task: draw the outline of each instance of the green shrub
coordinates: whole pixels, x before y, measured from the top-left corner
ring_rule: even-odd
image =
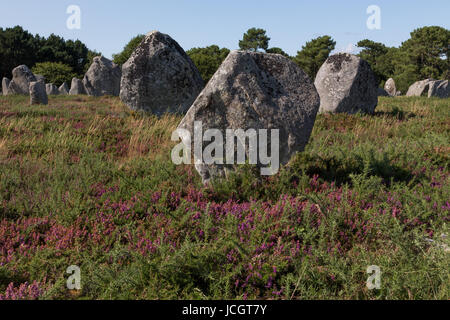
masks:
[[[211,78],[217,70],[223,61],[229,54],[230,50],[226,48],[220,48],[216,45],[212,45],[204,48],[193,48],[187,51],[187,53],[190,57],[199,70],[204,81],[207,83]]]
[[[36,74],[42,75],[46,78],[46,83],[52,83],[59,86],[64,82],[70,83],[72,78],[77,76],[76,75],[71,67],[62,63],[56,62],[45,62],[41,63],[37,63],[32,69],[33,73]]]

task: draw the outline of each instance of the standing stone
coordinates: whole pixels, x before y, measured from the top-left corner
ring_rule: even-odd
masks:
[[[119,96],[120,90],[120,84],[122,72],[121,67],[115,64],[111,61],[102,56],[98,56],[93,58],[93,62],[85,75],[83,79],[83,84],[86,90],[86,93],[91,96],[105,96],[103,95]]]
[[[395,96],[397,96],[397,97],[402,95],[402,92],[401,91],[397,91]]]
[[[21,65],[13,69],[12,73],[13,77],[8,87],[8,94],[20,94],[29,95],[29,88],[30,82],[38,81],[34,75],[29,68],[25,65]]]
[[[71,87],[69,93],[69,95],[77,95],[86,94],[85,89],[81,80],[76,78],[73,78],[72,80]]]
[[[424,80],[415,82],[415,83],[410,86],[407,92],[406,96],[425,96],[429,93],[430,84],[436,80],[430,79],[426,79]]]
[[[327,112],[336,113],[346,113],[353,114],[358,112],[373,113],[378,103],[378,92],[375,77],[368,63],[360,58],[354,55],[346,53],[339,53],[329,57],[320,69],[316,77],[315,84],[320,96],[321,103],[319,112],[323,113]]]
[[[147,34],[143,40],[122,68],[122,75],[120,93],[121,100],[133,110],[141,110],[151,112],[158,115],[168,112],[173,113],[185,113],[189,108],[203,87],[203,81],[198,70],[189,57],[176,41],[166,34],[155,31]]]
[[[430,97],[449,98],[450,94],[450,89],[448,85],[449,84],[449,80],[439,80],[431,83],[429,88],[428,97]]]
[[[384,88],[389,95],[389,96],[393,97],[396,96],[396,92],[397,92],[395,83],[394,79],[390,78],[386,81]]]
[[[45,85],[43,81],[35,81],[30,83],[29,87],[30,99],[30,105],[42,104],[47,105],[48,103],[48,97],[47,97]]]
[[[11,81],[7,78],[5,76],[2,80],[2,93],[4,96],[8,95],[8,89],[10,82]]]
[[[281,164],[286,164],[294,153],[304,150],[310,136],[320,104],[319,96],[310,78],[291,60],[279,54],[273,54],[239,51],[232,51],[197,98],[177,128],[187,130],[191,135],[193,144],[194,138],[194,122],[202,121],[203,132],[209,129],[219,129],[226,145],[226,129],[241,129],[245,131],[249,129],[269,129],[267,150],[271,150],[270,138],[271,134],[270,129],[279,129],[279,159]],[[234,170],[235,166],[231,164],[222,165],[201,163],[195,165],[204,183],[208,183],[211,178],[226,176],[228,170]],[[266,167],[258,159],[257,167]],[[198,159],[194,153],[194,160]]]
[[[47,84],[46,85],[46,91],[47,95],[58,95],[59,93],[58,87],[55,85],[51,83]]]
[[[66,82],[65,82],[58,88],[59,94],[63,95],[67,95],[69,94],[69,90],[70,90]]]

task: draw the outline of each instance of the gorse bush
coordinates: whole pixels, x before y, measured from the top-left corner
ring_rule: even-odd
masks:
[[[249,165],[242,166],[226,180],[217,181],[205,188],[193,166],[175,166],[170,159],[171,148],[176,144],[170,138],[181,118],[170,114],[160,118],[130,111],[117,98],[57,96],[48,105],[29,108],[27,97],[9,96],[0,99],[0,299],[360,299],[447,299],[449,290],[448,257],[448,221],[450,208],[448,120],[449,116],[448,100],[420,98],[381,98],[375,115],[318,115],[307,150],[296,155],[276,176],[262,177]],[[80,291],[66,290],[66,268],[71,265],[79,265],[82,274]],[[378,265],[382,270],[381,289],[371,291],[366,288],[366,268],[371,265]]]

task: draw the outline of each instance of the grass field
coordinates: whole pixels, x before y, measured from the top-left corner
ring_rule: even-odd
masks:
[[[28,106],[29,97],[0,97],[0,299],[450,299],[449,223],[450,215],[450,100],[418,98],[381,98],[375,115],[319,115],[307,150],[297,155],[274,177],[262,178],[250,167],[244,166],[228,180],[204,188],[194,168],[190,166],[175,166],[170,159],[170,151],[175,144],[169,138],[182,117],[174,116],[155,117],[131,112],[116,98],[70,97],[51,97],[49,106]],[[72,264],[81,268],[81,290],[68,290],[66,270]],[[374,264],[381,268],[381,289],[368,290],[366,268]]]

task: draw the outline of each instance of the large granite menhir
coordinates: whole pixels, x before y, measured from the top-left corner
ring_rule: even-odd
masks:
[[[102,56],[98,56],[93,58],[93,62],[83,78],[83,84],[87,94],[91,96],[105,96],[103,95],[119,96],[120,91],[121,73],[121,67],[113,63],[113,62]]]
[[[320,69],[316,77],[315,85],[320,96],[321,103],[319,112],[324,113],[346,113],[353,114],[359,112],[373,114],[378,102],[378,87],[376,83],[375,76],[368,63],[362,59],[354,55],[346,53],[340,53],[331,56],[327,59]]]
[[[286,164],[294,153],[304,150],[311,134],[320,103],[319,96],[310,78],[292,61],[282,55],[241,51],[233,51],[228,56],[197,98],[177,128],[186,130],[193,138],[195,122],[202,122],[203,131],[210,129],[219,129],[225,138],[227,129],[241,129],[245,131],[249,129],[279,129],[279,156],[280,164]],[[226,176],[227,172],[235,169],[234,165],[208,164],[203,163],[194,165],[206,185],[212,178]],[[266,167],[258,161],[258,168]],[[271,150],[270,140],[266,150]]]
[[[14,94],[29,95],[29,86],[31,82],[37,81],[36,77],[26,65],[20,65],[12,70],[13,77],[8,87],[8,95],[16,95]]]
[[[167,112],[184,114],[189,108],[203,87],[204,83],[197,68],[179,44],[168,35],[155,31],[147,34],[128,60],[122,67],[122,76],[120,90],[120,99],[133,110],[141,110],[161,115]]]

